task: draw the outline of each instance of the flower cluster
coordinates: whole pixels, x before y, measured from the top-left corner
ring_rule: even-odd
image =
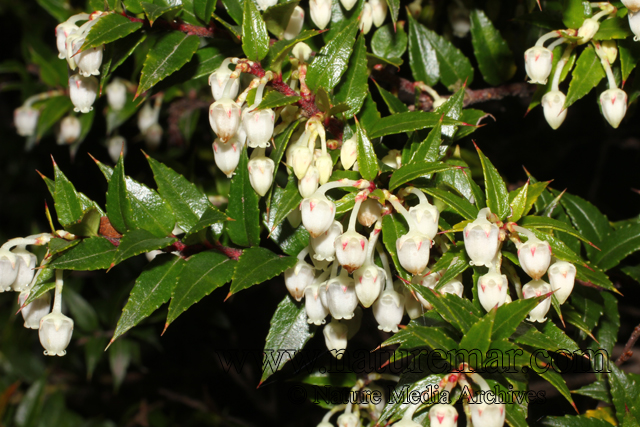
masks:
[[[386,19],[388,6],[386,0],[369,0],[364,3],[362,12],[360,18],[359,28],[365,34],[369,33],[373,25],[380,27]],[[313,22],[319,29],[325,29],[331,20],[332,12],[332,0],[310,0],[310,15]],[[343,8],[349,11],[357,4],[356,0],[339,0]]]

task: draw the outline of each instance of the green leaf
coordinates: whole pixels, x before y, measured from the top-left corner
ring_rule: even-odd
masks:
[[[441,118],[441,114],[431,112],[413,111],[411,112],[399,113],[376,120],[368,130],[369,137],[373,139],[383,136],[413,131],[422,129],[435,127],[439,124],[444,126],[449,125],[462,125],[462,122],[447,117]]]
[[[556,352],[562,349],[572,352],[580,350],[577,344],[571,339],[561,330],[551,322],[546,322],[542,331],[538,331],[535,327],[528,323],[523,322],[517,325],[516,331],[512,335],[513,341],[519,344],[526,345],[538,349],[544,349],[552,352]]]
[[[640,391],[640,386],[631,376],[627,374],[614,364],[609,362],[609,367],[610,371],[607,375],[610,393],[616,412],[616,417],[621,425],[628,425],[623,420],[629,415],[636,418],[640,417],[640,405],[637,399],[638,394]]]
[[[406,280],[411,280],[411,275],[400,265],[397,254],[396,243],[397,239],[408,233],[408,228],[404,222],[399,219],[401,215],[397,213],[393,214],[384,216],[382,224],[382,238],[384,245],[389,253],[400,276]]]
[[[284,299],[280,302],[270,322],[269,332],[266,339],[264,350],[263,372],[258,387],[268,378],[273,374],[278,371],[290,360],[295,356],[298,351],[302,350],[307,342],[314,336],[316,329],[314,325],[307,324],[307,316],[304,304],[295,302],[288,293]]]
[[[459,331],[465,334],[468,333],[475,323],[480,319],[481,315],[480,311],[468,300],[460,298],[457,295],[449,294],[442,295],[429,288],[420,285],[408,284],[407,286],[418,293],[430,303],[441,317],[452,325]]]
[[[606,271],[616,266],[629,255],[640,250],[640,224],[636,224],[617,229],[608,235],[602,242],[600,247],[601,251],[594,256],[593,261],[597,266]]]
[[[393,190],[408,182],[423,176],[428,175],[447,170],[452,169],[454,166],[441,162],[435,162],[419,161],[403,166],[392,174],[389,184],[389,190]]]
[[[585,19],[587,14],[584,12],[590,12],[590,6],[588,10],[585,10],[584,2],[581,0],[562,0],[562,19],[564,24],[568,28],[577,29],[581,26]]]
[[[109,71],[109,75],[113,74],[118,67],[128,58],[129,58],[139,45],[146,40],[147,35],[143,31],[138,33],[134,33],[122,39],[120,39],[113,43],[113,53]]]
[[[409,163],[417,163],[422,161],[431,162],[437,161],[440,157],[440,146],[442,143],[442,127],[440,122],[429,133],[424,141],[419,144],[418,147],[411,157]]]
[[[546,229],[551,229],[566,233],[579,239],[587,243],[591,243],[572,227],[564,222],[552,218],[541,216],[535,216],[527,216],[521,219],[520,224],[521,226],[529,228]]]
[[[601,40],[624,39],[634,35],[629,27],[628,18],[616,17],[612,17],[601,22],[597,33],[594,35],[593,40]]]
[[[361,34],[357,39],[346,73],[344,77],[334,91],[334,98],[337,104],[341,102],[348,105],[349,109],[344,112],[344,117],[351,117],[359,112],[363,104],[368,92],[368,73],[366,55],[366,47],[364,34]]]
[[[369,139],[359,122],[356,122],[357,148],[357,160],[360,174],[366,179],[370,181],[374,180],[378,175],[380,170],[377,156]]]
[[[38,298],[39,298],[51,290],[55,288],[55,269],[50,268],[48,266],[36,272],[35,281],[29,291],[29,295],[23,304],[23,307],[29,304]]]
[[[295,8],[299,4],[299,0],[292,1],[288,1],[284,3],[276,4],[267,8],[262,17],[266,24],[266,28],[279,39],[283,38],[284,34]]]
[[[368,92],[363,107],[358,115],[358,119],[359,119],[364,129],[370,130],[381,118],[381,116],[378,110],[377,105],[373,99],[370,92]]]
[[[219,253],[210,251],[205,251],[192,256],[185,262],[182,271],[179,276],[177,285],[174,287],[168,312],[165,329],[179,316],[190,307],[215,290],[231,280],[236,262]]]
[[[226,9],[229,15],[237,23],[235,24],[241,25],[243,21],[243,0],[221,0]]]
[[[255,4],[253,1],[244,1],[242,31],[242,48],[248,59],[255,61],[260,61],[267,55],[269,48],[269,37],[266,25]]]
[[[430,86],[436,85],[440,78],[440,72],[437,54],[435,49],[429,38],[428,29],[414,19],[411,13],[407,14],[409,23],[408,43],[409,61],[413,76],[416,81],[420,81]]]
[[[167,166],[148,156],[146,157],[153,172],[155,180],[157,184],[159,193],[169,206],[173,212],[178,226],[185,231],[189,231],[196,226],[207,212],[216,217],[227,217],[221,212],[213,207],[206,195],[196,188],[194,184],[190,182],[182,175]]]
[[[386,0],[388,5],[393,23],[394,23],[395,25],[398,20],[400,5],[400,0]],[[397,26],[401,27],[401,24]]]
[[[230,194],[235,196],[230,198],[226,214],[235,221],[230,221],[227,225],[227,229],[229,236],[234,243],[241,246],[255,246],[259,244],[260,240],[260,223],[259,196],[254,190],[250,183],[247,166],[248,162],[246,145],[242,153],[234,176],[231,180]]]
[[[409,111],[408,107],[394,95],[381,87],[374,81],[379,92],[384,101],[387,105],[391,114],[401,113]]]
[[[397,349],[408,350],[422,348],[429,348],[435,350],[441,350],[447,352],[458,349],[458,345],[456,341],[446,333],[444,329],[426,326],[422,326],[410,323],[406,328],[402,329],[391,337],[381,344],[381,347],[398,344],[401,344]]]
[[[600,400],[606,403],[611,404],[611,399],[609,393],[607,384],[603,381],[598,381],[586,385],[576,390],[573,390],[572,393],[590,397],[597,400]]]
[[[80,219],[76,223],[68,224],[65,228],[66,230],[75,235],[81,237],[90,237],[97,236],[101,219],[101,214],[96,208],[92,207],[85,211]]]
[[[427,390],[433,389],[442,381],[446,374],[433,374],[417,381],[413,380],[409,381],[405,380],[401,377],[400,381],[391,393],[395,398],[391,399],[384,408],[377,422],[381,425],[386,425],[401,419],[404,413],[413,406],[410,400],[401,396],[419,396]]]
[[[382,58],[401,58],[407,48],[408,39],[405,31],[404,30],[404,25],[398,24],[394,30],[393,24],[389,23],[377,29],[374,34],[371,40],[371,48],[374,54]]]
[[[485,81],[491,85],[497,86],[510,79],[514,75],[517,68],[514,62],[512,52],[504,39],[483,11],[478,9],[471,10],[470,16],[472,41],[476,58],[481,72]]]
[[[308,247],[310,235],[304,227],[293,228],[289,222],[290,221],[284,221],[279,225],[270,233],[269,237],[285,254],[293,256],[297,256],[304,248]],[[268,227],[268,223],[264,225]]]
[[[54,237],[49,241],[48,246],[49,254],[52,255],[62,252],[79,243],[83,240],[79,239],[73,240],[66,240],[58,237]]]
[[[355,37],[358,26],[358,20],[353,20],[318,52],[313,61],[309,66],[307,71],[306,80],[307,85],[314,93],[320,86],[329,91],[338,84],[348,65],[349,61],[355,41]]]
[[[202,0],[200,1],[194,1],[194,7],[195,15],[202,21],[206,24],[210,22],[214,11],[216,6],[216,0]]]
[[[45,387],[47,383],[46,378],[40,378],[32,384],[22,396],[16,409],[13,419],[15,427],[30,427],[35,426],[39,419],[41,408],[42,410],[42,401],[45,391]],[[5,395],[3,392],[3,398]]]
[[[445,190],[434,188],[423,188],[420,190],[440,200],[459,214],[466,220],[476,220],[479,210],[465,199],[450,192]]]
[[[271,152],[269,156],[274,162],[276,166],[274,169],[274,180],[276,176],[278,171],[278,167],[288,145],[290,139],[293,133],[297,128],[299,121],[294,121],[282,132],[274,138],[274,148]]]
[[[623,86],[626,81],[640,60],[640,45],[631,39],[617,41],[617,45],[620,59]]]
[[[450,97],[441,105],[434,110],[435,113],[441,114],[449,118],[458,120],[461,118],[463,105],[466,92],[466,87],[462,87],[457,90],[455,94]],[[458,128],[457,126],[443,126],[441,132],[442,136],[448,145],[452,142],[454,136]]]
[[[516,222],[521,219],[525,212],[527,201],[527,196],[529,184],[528,181],[526,184],[518,189],[514,190],[509,193],[509,201],[511,212],[508,218],[511,222]]]
[[[535,308],[540,301],[544,300],[547,296],[542,296],[538,297],[525,299],[520,299],[498,307],[495,318],[495,322],[491,337],[494,340],[507,339],[512,335],[527,316],[531,310]]]
[[[166,237],[160,238],[149,232],[143,229],[137,229],[125,233],[121,239],[113,260],[112,265],[116,265],[128,258],[144,253],[164,248],[178,241],[178,239]]]
[[[226,215],[213,207],[208,207],[202,215],[196,224],[187,231],[184,237],[186,239],[195,234],[213,225],[227,220],[228,219]]]
[[[45,105],[39,116],[36,128],[36,139],[40,140],[53,125],[59,122],[62,117],[70,110],[74,107],[68,96],[56,96],[58,97],[53,97],[45,101]]]
[[[94,24],[89,31],[81,48],[81,51],[96,47],[100,47],[105,44],[111,43],[125,37],[143,27],[141,22],[133,22],[124,16],[117,13],[111,13],[99,18],[97,23]]]
[[[73,185],[59,168],[54,161],[55,192],[54,197],[55,207],[59,223],[65,227],[75,223],[82,218],[84,214],[82,205],[78,194]]]
[[[261,102],[257,108],[258,110],[267,109],[272,109],[296,103],[303,97],[299,96],[287,96],[275,90],[268,92],[266,96],[264,96]]]
[[[459,344],[459,349],[465,349],[470,351],[478,349],[482,355],[485,355],[489,349],[492,338],[492,332],[497,310],[491,310],[491,311],[474,323],[469,330],[465,334]],[[473,366],[473,368],[480,368],[483,366]],[[478,362],[482,365],[482,361]]]
[[[129,298],[123,310],[110,343],[113,343],[116,339],[135,326],[150,315],[163,304],[169,301],[185,263],[182,258],[169,254],[161,254],[148,264],[136,280],[133,288],[130,293]]]
[[[549,182],[531,182],[528,189],[527,194],[527,199],[525,209],[523,215],[528,214],[538,199],[544,192]]]
[[[140,3],[149,22],[152,27],[153,24],[157,19],[166,14],[171,14],[182,9],[182,5],[181,3],[174,5],[161,6],[156,4],[143,1]]]
[[[276,71],[280,69],[281,62],[286,59],[290,50],[299,42],[301,42],[313,37],[319,33],[315,30],[304,30],[295,38],[291,40],[282,40],[275,43],[271,46],[267,55],[263,61],[264,68],[274,70]]]
[[[265,282],[274,277],[278,276],[287,269],[293,267],[297,262],[297,258],[290,256],[279,256],[265,248],[257,247],[245,249],[238,260],[231,285],[229,296],[257,284]]]
[[[281,224],[292,211],[299,207],[302,200],[294,174],[289,175],[287,184],[284,189],[276,185],[271,200],[270,208],[268,214],[268,224],[267,226],[270,232],[273,232],[277,226]]]
[[[57,269],[83,271],[106,269],[110,267],[112,260],[117,249],[118,248],[106,239],[101,237],[91,237],[83,240],[78,244],[65,252],[57,258],[50,262],[49,267]]]
[[[541,425],[551,427],[611,427],[610,423],[604,420],[596,418],[593,418],[587,415],[571,416],[567,415],[563,417],[555,416],[548,416],[541,420]]]
[[[106,196],[106,206],[108,218],[111,224],[118,232],[123,233],[129,229],[126,220],[127,213],[131,208],[129,200],[127,197],[126,185],[123,162],[124,157],[121,152],[119,159],[108,183],[108,190]]]
[[[576,101],[588,94],[605,76],[605,72],[596,53],[592,45],[588,45],[582,52],[577,60],[576,66],[573,72],[573,76],[570,83],[564,107],[566,109]]]
[[[70,9],[68,4],[63,0],[37,0],[38,5],[42,7],[45,10],[59,22],[63,22],[67,20],[73,13]]]
[[[136,97],[147,91],[160,81],[177,71],[190,61],[200,44],[200,38],[196,36],[192,36],[176,31],[172,31],[162,36],[157,42],[147,55],[142,69],[140,81],[136,94]]]
[[[487,204],[492,213],[496,214],[501,220],[505,220],[511,212],[510,213],[509,199],[509,195],[504,181],[495,167],[476,145],[477,151],[481,162],[484,176],[485,189],[487,200]]]

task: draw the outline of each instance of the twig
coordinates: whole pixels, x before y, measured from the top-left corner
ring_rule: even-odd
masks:
[[[146,19],[142,19],[130,16],[123,12],[122,15],[124,16],[132,22],[143,23],[144,26],[169,30],[174,30],[182,32],[188,35],[195,35],[201,37],[213,38],[217,32],[226,34],[226,32],[222,32],[218,29],[217,29],[213,23],[206,27],[190,24],[180,21],[172,22],[162,19],[157,19],[152,24]]]
[[[640,325],[635,327],[635,328],[625,346],[623,352],[616,361],[615,364],[619,366],[626,361],[632,357],[633,353],[632,349],[635,344],[640,337]]]

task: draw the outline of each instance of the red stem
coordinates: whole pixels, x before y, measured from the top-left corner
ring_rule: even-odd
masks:
[[[181,21],[177,22],[172,22],[161,19],[154,21],[153,25],[146,19],[142,19],[130,16],[124,12],[121,14],[132,22],[136,22],[143,23],[145,26],[179,31],[189,35],[195,35],[201,37],[213,38],[216,32],[219,32],[213,23],[206,27],[189,24]]]

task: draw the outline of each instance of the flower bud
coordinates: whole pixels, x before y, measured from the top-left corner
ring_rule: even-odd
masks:
[[[343,234],[343,227],[341,223],[337,221],[333,221],[328,230],[315,237],[310,237],[310,244],[315,253],[312,257],[312,259],[323,261],[333,261],[335,258],[335,242],[338,237]]]
[[[276,5],[278,1],[276,0],[256,0],[258,6],[260,10],[264,11],[265,10],[272,6]]]
[[[127,89],[125,84],[119,79],[114,79],[110,84],[106,86],[105,90],[109,107],[115,111],[119,111],[123,109],[126,103],[127,99]]]
[[[529,282],[522,287],[523,297],[526,299],[536,297],[550,293],[552,290],[551,286],[543,280],[537,279]],[[546,321],[546,316],[551,304],[551,298],[545,298],[544,300],[540,301],[538,305],[530,311],[528,320],[532,322],[542,322]]]
[[[368,239],[355,231],[347,231],[335,240],[336,257],[338,261],[350,274],[354,271],[362,266],[366,260],[368,244]]]
[[[212,95],[215,101],[222,99],[225,87],[232,72],[229,68],[230,58],[226,58],[219,68],[210,75],[208,81],[212,91]],[[235,98],[238,94],[240,83],[240,79],[234,79],[231,85],[229,94],[230,98]]]
[[[77,112],[87,113],[93,110],[93,104],[95,101],[99,87],[98,81],[94,76],[84,77],[76,73],[69,78],[69,92],[70,98],[74,106],[74,111]]]
[[[398,326],[402,320],[404,309],[404,296],[393,290],[386,290],[381,294],[379,299],[373,304],[373,313],[375,318],[379,325],[377,329],[387,332],[398,332]]]
[[[240,127],[241,109],[239,105],[230,98],[224,98],[211,104],[209,111],[209,120],[212,129],[220,140],[225,143],[229,141],[236,133]]]
[[[576,268],[573,264],[563,261],[557,261],[552,264],[548,270],[548,275],[551,288],[555,292],[554,294],[560,304],[563,304],[568,298],[571,293],[574,286],[576,273]]]
[[[345,170],[349,170],[353,165],[357,159],[357,145],[356,134],[349,139],[343,142],[341,149],[340,156],[341,164]]]
[[[66,144],[71,144],[76,141],[79,137],[81,132],[81,124],[79,120],[74,116],[67,116],[61,120],[59,132],[57,138],[57,142],[59,145]]]
[[[384,22],[386,18],[387,14],[387,4],[386,0],[369,0],[370,5],[371,7],[373,24],[377,27],[380,27]]]
[[[329,153],[323,153],[316,159],[315,164],[318,169],[319,173],[319,180],[320,186],[328,182],[333,172],[333,161]]]
[[[117,164],[121,151],[123,156],[126,156],[127,147],[125,138],[121,136],[112,136],[107,142],[107,149],[110,157],[113,162]]]
[[[39,110],[33,108],[29,106],[22,106],[14,110],[14,124],[16,128],[18,135],[25,137],[34,135],[36,130],[38,119],[40,114]]]
[[[317,27],[322,30],[326,28],[331,19],[332,0],[309,0],[310,10],[310,15],[312,20]]]
[[[371,199],[366,199],[361,205],[357,218],[359,223],[365,227],[369,227],[381,218],[382,212],[382,206],[377,200]]]
[[[621,0],[623,4],[629,11],[634,13],[640,11],[640,0]]]
[[[552,129],[558,129],[565,119],[567,114],[567,109],[563,108],[566,98],[565,94],[556,90],[552,90],[544,95],[541,100],[544,114],[546,120]]]
[[[430,425],[433,427],[456,427],[457,425],[458,414],[456,410],[452,405],[446,404],[436,404],[430,409],[429,413]]]
[[[547,48],[540,46],[535,46],[525,50],[525,70],[530,80],[529,83],[542,84],[546,84],[551,71],[552,65],[553,53]]]
[[[437,208],[429,203],[422,202],[417,205],[410,208],[409,213],[414,220],[420,232],[432,240],[437,234],[438,230],[439,212]]]
[[[288,24],[282,37],[286,40],[291,40],[297,37],[300,33],[304,23],[304,9],[298,6],[296,6],[289,19]]]
[[[458,275],[453,279],[448,282],[440,288],[439,288],[438,292],[443,295],[448,294],[452,294],[456,295],[461,298],[464,290],[464,287],[462,281],[462,276]]]
[[[36,299],[20,310],[24,320],[24,327],[30,329],[39,329],[40,320],[50,312],[51,298],[49,291],[42,296]],[[21,292],[18,299],[20,308],[22,306],[29,296],[29,291],[27,290]]]
[[[302,217],[302,223],[312,237],[317,237],[329,229],[334,220],[335,214],[335,204],[329,200],[322,194],[317,194],[316,194],[308,198],[303,199],[300,206]]]
[[[354,271],[353,275],[355,282],[355,289],[358,299],[362,305],[366,308],[370,307],[375,302],[382,290],[385,277],[385,271],[373,264],[366,264]]]
[[[618,127],[625,115],[627,110],[627,95],[625,91],[617,88],[605,90],[600,96],[600,101],[602,108],[602,113],[609,124],[614,128],[618,128]]]
[[[450,2],[448,8],[448,13],[449,21],[452,27],[454,37],[455,36],[461,38],[465,37],[469,33],[470,29],[470,24],[469,11],[465,8],[455,2]],[[411,10],[411,5],[409,7]]]
[[[431,289],[434,289],[441,276],[438,272],[431,271],[433,272],[429,272],[423,276],[417,275],[412,278],[412,283]],[[425,309],[430,310],[434,308],[419,292],[415,292],[415,295],[420,303]]]
[[[551,248],[548,242],[532,238],[518,248],[518,259],[523,270],[531,277],[536,280],[540,279],[546,272],[549,266],[551,259]]]
[[[74,59],[78,67],[79,73],[85,77],[101,74],[99,69],[102,63],[104,45],[102,45],[97,47],[89,48],[75,55]],[[78,46],[78,50],[84,42],[84,38],[81,39],[77,39],[74,43],[74,46]]]
[[[308,169],[304,177],[298,181],[298,187],[300,195],[304,198],[311,197],[315,192],[318,188],[319,184],[319,172],[316,166],[311,165]]]
[[[429,261],[430,249],[432,242],[428,237],[417,231],[409,231],[408,233],[397,239],[396,244],[398,260],[404,269],[413,274],[420,274],[426,267]]]
[[[0,252],[0,292],[9,291],[18,274],[19,268],[18,260],[16,256],[10,252],[3,250],[4,254]]]
[[[632,12],[630,8],[628,16],[629,24],[631,30],[635,36],[634,37],[634,41],[637,41],[636,42],[640,40],[640,10]]]
[[[592,18],[588,18],[584,20],[582,26],[578,30],[577,37],[581,39],[578,42],[578,46],[589,42],[598,31],[600,24],[598,20]]]
[[[365,35],[368,34],[371,29],[373,22],[372,12],[372,8],[368,1],[365,1],[362,13],[360,17],[359,28]]]
[[[348,11],[352,9],[355,4],[356,4],[357,0],[340,0],[341,3],[344,8]]]
[[[45,349],[44,354],[48,356],[64,356],[66,353],[66,349],[70,342],[73,332],[74,324],[73,320],[61,313],[54,312],[43,317],[40,321],[39,332],[39,336],[41,344]]]
[[[295,209],[294,208],[287,216],[287,220],[292,227],[294,228],[298,228],[301,223],[301,214],[299,210]]]
[[[294,58],[298,59],[298,61],[307,63],[310,58],[312,51],[310,47],[306,43],[302,42],[298,42],[293,48],[291,52]]]
[[[311,165],[313,158],[313,153],[309,150],[307,146],[303,145],[293,145],[288,151],[289,156],[290,160],[290,165],[293,169],[294,173],[299,180],[303,178]],[[318,172],[318,180],[319,178],[319,170]]]
[[[340,275],[330,280],[329,281],[326,287],[326,296],[328,307],[333,318],[338,320],[343,319],[351,319],[358,304],[358,299],[355,290],[354,280],[348,277],[344,272]]]
[[[272,185],[275,166],[274,161],[264,155],[264,150],[262,150],[262,154],[251,158],[248,163],[249,178],[251,185],[258,195],[262,197],[268,192]]]
[[[323,304],[319,293],[320,287],[324,287],[324,284],[311,284],[304,289],[305,301],[305,308],[308,319],[306,320],[310,324],[314,324],[318,326],[325,323],[325,319],[329,312],[328,308]]]
[[[305,288],[313,283],[315,276],[315,272],[314,268],[303,260],[299,260],[294,267],[285,270],[284,275],[285,284],[292,297],[300,302],[304,295]]]
[[[337,427],[360,427],[361,425],[359,416],[354,413],[343,413],[338,417],[337,422]]]
[[[330,323],[326,324],[323,330],[325,341],[327,348],[336,359],[340,360],[344,354],[347,344],[348,327],[335,319],[332,319]]]
[[[502,275],[495,272],[490,272],[478,278],[478,297],[480,302],[484,309],[488,312],[496,306],[500,306],[504,304],[507,295],[508,285],[508,281],[506,275],[502,274]]]
[[[505,403],[485,403],[491,401],[496,402],[500,400],[492,392],[488,391],[484,396],[481,403],[473,403],[469,405],[471,413],[471,419],[474,427],[503,427],[505,420]]]
[[[145,145],[147,149],[152,151],[156,149],[160,144],[162,140],[163,133],[163,129],[160,124],[154,123],[148,128],[144,131],[143,136],[145,141]]]
[[[66,40],[68,35],[73,31],[78,29],[78,26],[73,23],[64,22],[55,27],[56,42],[57,48],[59,52],[58,59],[66,59],[67,55]]]
[[[604,53],[609,63],[609,64],[613,64],[617,58],[618,52],[617,45],[615,40],[605,40],[600,43],[600,47]]]
[[[273,135],[275,118],[275,114],[273,110],[269,109],[249,111],[245,108],[242,118],[242,125],[246,133],[249,147],[253,148],[260,147],[266,148],[270,145],[270,140]]]
[[[381,160],[384,164],[394,169],[397,169],[401,167],[401,152],[398,150],[392,149]]]
[[[140,133],[144,134],[147,129],[158,122],[159,111],[152,107],[150,103],[146,102],[142,107],[138,113],[137,118],[137,123]]]
[[[421,317],[424,312],[424,309],[421,303],[413,294],[410,289],[405,286],[403,292],[405,299],[405,310],[411,319],[415,319]]]
[[[240,156],[242,152],[242,144],[238,141],[236,137],[232,137],[227,143],[223,143],[218,137],[214,142],[212,146],[213,147],[214,159],[217,167],[229,178],[231,178],[239,162]]]
[[[479,214],[478,218],[466,226],[463,231],[465,247],[466,252],[471,259],[471,264],[478,266],[490,266],[497,253],[499,244],[499,228],[494,224],[490,222]]]
[[[16,266],[17,272],[16,277],[11,286],[13,291],[20,292],[26,290],[34,277],[37,258],[34,254],[20,247],[17,247],[10,251],[16,255]]]

